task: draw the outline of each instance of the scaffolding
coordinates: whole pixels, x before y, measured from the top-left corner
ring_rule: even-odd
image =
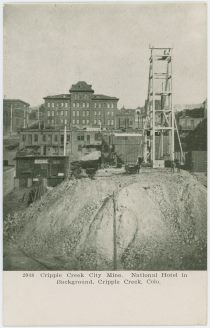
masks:
[[[144,156],[145,162],[150,161],[153,167],[157,167],[159,162],[167,159],[173,161],[174,161],[174,113],[172,99],[172,48],[160,48],[150,47],[150,53],[149,78],[148,91],[146,105],[146,118],[144,128],[144,134],[145,138],[144,143],[145,147]]]

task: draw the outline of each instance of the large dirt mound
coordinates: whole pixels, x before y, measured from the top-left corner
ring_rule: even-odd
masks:
[[[206,269],[206,223],[207,219],[206,206],[206,189],[188,173],[175,174],[152,171],[133,176],[98,177],[94,180],[85,179],[68,181],[49,192],[39,201],[22,213],[22,227],[17,237],[19,248],[32,259],[36,259],[48,269],[79,270],[113,270],[113,234],[114,206],[116,210],[116,234],[117,256],[117,270],[157,270]]]

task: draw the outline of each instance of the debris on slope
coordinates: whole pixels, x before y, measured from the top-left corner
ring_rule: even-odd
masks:
[[[115,193],[116,219],[117,270],[157,270],[206,269],[206,223],[207,219],[206,206],[206,188],[199,183],[196,179],[186,172],[179,174],[173,174],[169,172],[159,172],[151,171],[131,176],[122,176],[98,177],[94,180],[84,179],[66,181],[45,195],[21,214],[21,226],[16,237],[18,247],[30,257],[37,260],[50,269],[77,270],[113,270],[113,192]]]

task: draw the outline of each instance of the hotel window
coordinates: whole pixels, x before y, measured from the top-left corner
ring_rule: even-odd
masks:
[[[83,108],[85,108],[85,103],[82,104]]]
[[[38,142],[38,134],[34,134],[34,142]]]
[[[97,104],[95,103],[94,102],[94,107],[97,108]]]
[[[111,120],[111,125],[114,125],[114,120]]]
[[[65,103],[65,107],[67,108],[68,107],[68,103]]]
[[[48,118],[47,123],[50,124],[50,120]]]
[[[94,111],[94,115],[97,115],[97,113],[98,112]]]
[[[99,108],[101,108],[101,103],[99,103]]]
[[[87,103],[87,108],[89,108],[89,103]]]
[[[111,116],[114,116],[114,114],[115,113],[111,112]]]
[[[57,142],[58,142],[58,135],[54,135],[54,141]]]
[[[54,111],[53,112],[52,110],[51,115],[54,116]]]
[[[32,143],[32,135],[30,135],[32,134],[28,135],[28,144],[31,145]]]
[[[110,113],[108,110],[107,114],[109,115]]]
[[[84,110],[83,113],[83,117],[86,115]]]
[[[63,119],[59,120],[61,121],[61,125],[62,123],[63,125],[64,121]]]
[[[75,124],[75,120],[73,118],[72,123]]]
[[[62,117],[64,114],[63,109],[61,112]]]
[[[108,120],[108,125],[110,125],[110,120]]]
[[[85,124],[85,120],[82,120],[82,123]]]
[[[75,111],[73,111],[73,117],[75,117]]]
[[[110,104],[108,102],[107,107],[108,108],[110,108]]]
[[[77,120],[77,124],[79,124],[79,120]]]
[[[48,142],[51,143],[52,143],[52,135],[48,135]]]
[[[95,124],[97,124],[97,120],[95,118],[94,123]]]
[[[67,124],[67,120],[65,118],[64,123]]]
[[[105,109],[107,106],[107,104],[105,102],[104,105]]]
[[[50,107],[50,103],[48,101],[47,106]]]
[[[89,119],[86,120],[87,124],[89,124]]]
[[[43,135],[42,137],[42,141],[45,142],[46,142],[46,135]]]
[[[95,135],[95,139],[96,141],[100,141],[101,140],[101,136],[100,133],[96,133]]]
[[[53,125],[54,123],[54,119],[53,118],[51,122],[52,122]]]
[[[77,103],[77,107],[79,107],[79,103]]]
[[[70,136],[71,135],[67,134],[67,142],[71,141],[70,140]]]
[[[112,108],[114,108],[114,104],[112,102],[111,107]]]
[[[68,111],[65,111],[65,116],[69,115],[68,114]]]
[[[65,106],[63,105],[65,104],[61,103],[61,107]]]
[[[50,115],[50,111],[47,112],[49,118]]]
[[[54,108],[54,103],[52,103],[52,107]]]
[[[87,110],[86,115],[89,116],[89,111],[88,112]]]
[[[77,116],[79,116],[79,111],[77,111]]]
[[[76,105],[74,101],[73,103],[73,107],[76,107]]]
[[[100,125],[101,124],[101,120],[98,120],[98,124]]]

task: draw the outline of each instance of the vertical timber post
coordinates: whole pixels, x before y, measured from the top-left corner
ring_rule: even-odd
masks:
[[[171,86],[170,90],[171,94],[170,101],[170,107],[172,115],[171,116],[172,120],[171,125],[172,126],[171,133],[171,160],[174,161],[174,132],[175,119],[174,114],[173,103],[172,99],[173,97],[172,80],[172,48],[171,51],[171,58],[170,56],[171,63],[170,61],[171,69]]]
[[[151,48],[152,65],[152,165],[154,168],[155,164],[155,94],[154,77],[154,64],[153,51]]]

